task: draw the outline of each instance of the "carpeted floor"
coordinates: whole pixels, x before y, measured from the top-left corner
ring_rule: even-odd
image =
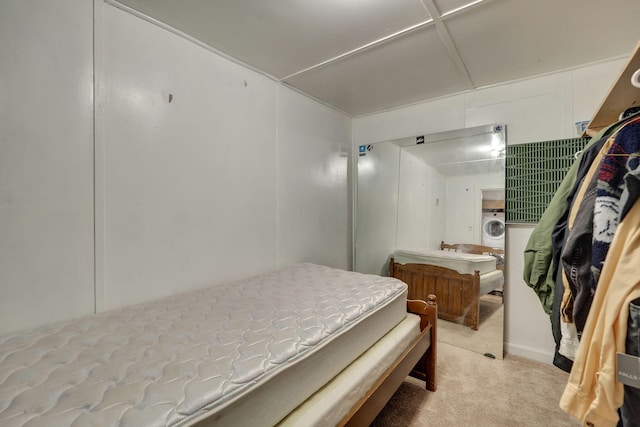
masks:
[[[373,423],[375,427],[401,426],[406,427],[447,427],[451,426],[500,427],[544,426],[549,427],[573,427],[581,424],[558,408],[558,403],[568,377],[566,373],[552,365],[540,363],[508,355],[502,360],[489,358],[477,353],[439,342],[438,346],[438,361],[437,392],[426,392],[423,382],[408,377]]]
[[[504,306],[501,298],[487,295],[480,298],[479,329],[475,331],[469,327],[440,319],[438,325],[438,341],[453,345],[482,354],[489,353],[499,359],[503,359],[503,351],[504,341],[503,336],[504,314]]]

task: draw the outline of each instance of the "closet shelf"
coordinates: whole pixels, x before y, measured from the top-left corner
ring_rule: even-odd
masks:
[[[619,120],[620,114],[630,107],[640,106],[640,88],[634,87],[631,83],[631,78],[634,73],[640,69],[640,43],[639,41],[633,52],[629,58],[608,94],[604,99],[585,131],[586,135],[593,136],[601,129]]]

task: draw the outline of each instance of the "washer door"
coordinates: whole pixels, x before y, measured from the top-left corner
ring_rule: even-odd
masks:
[[[503,237],[505,233],[505,227],[504,222],[498,219],[492,219],[484,223],[484,232],[487,237],[494,239],[499,239]]]

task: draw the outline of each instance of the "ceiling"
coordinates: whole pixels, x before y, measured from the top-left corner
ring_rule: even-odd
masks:
[[[353,116],[361,115],[509,81],[628,55],[640,39],[640,0],[275,0],[105,0],[117,6],[151,18],[194,38],[233,59]]]

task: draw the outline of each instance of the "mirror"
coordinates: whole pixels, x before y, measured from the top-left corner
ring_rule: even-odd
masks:
[[[503,282],[504,251],[492,251],[492,255],[460,255],[441,251],[441,243],[482,245],[504,249],[504,200],[506,128],[502,124],[491,124],[482,126],[382,142],[360,146],[357,167],[356,233],[354,256],[354,271],[389,276],[389,258],[402,258],[399,262],[417,262],[411,257],[415,254],[449,258],[467,258],[464,262],[495,261],[480,277],[480,290],[458,301],[458,296],[443,290],[450,279],[435,277],[439,307],[444,307],[445,299],[452,304],[462,304],[453,316],[454,309],[441,311],[438,332],[440,341],[499,358],[503,357]],[[477,329],[469,326],[469,315],[476,306]],[[420,257],[418,262],[431,263]],[[485,274],[494,274],[490,281]],[[404,259],[397,251],[404,253]]]

